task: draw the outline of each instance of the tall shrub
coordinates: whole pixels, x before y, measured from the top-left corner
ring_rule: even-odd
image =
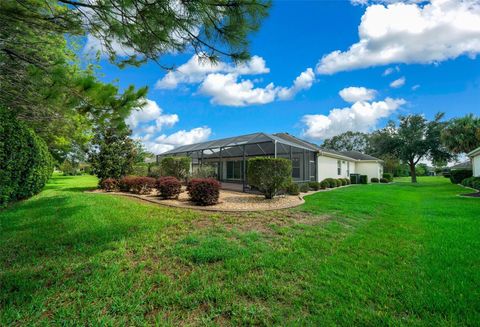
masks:
[[[291,180],[292,168],[291,160],[280,158],[256,157],[248,160],[248,171],[247,173],[249,185],[256,187],[259,191],[263,193],[267,199],[272,199],[279,191],[287,186]]]
[[[463,180],[472,176],[472,170],[465,169],[461,169],[459,170],[451,170],[450,175],[450,179],[452,183],[457,184],[461,183]]]
[[[165,157],[160,160],[160,165],[162,172],[165,176],[171,176],[175,177],[180,180],[185,180],[188,176],[190,171],[191,159],[190,157]]]
[[[53,172],[53,160],[44,141],[22,123],[17,121],[13,115],[9,113],[4,109],[0,107],[0,207],[4,206],[8,203],[12,201],[29,197],[41,191],[47,181]]]
[[[133,141],[129,136],[127,132],[119,131],[114,128],[100,128],[96,133],[92,141],[92,150],[89,154],[89,158],[92,165],[92,172],[101,180],[109,178],[119,179],[128,174],[132,173],[136,155],[136,149]]]

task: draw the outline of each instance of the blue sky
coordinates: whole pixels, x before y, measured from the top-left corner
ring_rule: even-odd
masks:
[[[407,113],[423,113],[429,118],[439,111],[445,112],[448,118],[469,113],[480,114],[480,60],[475,56],[480,50],[480,7],[462,7],[461,0],[434,0],[418,4],[392,0],[393,5],[377,1],[359,5],[346,1],[274,1],[269,15],[258,33],[251,35],[251,54],[258,57],[256,63],[242,69],[223,62],[223,68],[212,68],[205,74],[195,75],[188,66],[180,75],[171,75],[180,83],[160,88],[155,84],[166,77],[166,72],[154,63],[149,63],[139,68],[129,68],[121,70],[102,60],[102,72],[106,81],[117,80],[119,85],[149,86],[148,107],[144,112],[135,113],[129,121],[136,137],[142,138],[147,148],[157,153],[182,144],[261,131],[270,133],[285,132],[319,143],[325,138],[349,129],[367,131],[383,126],[386,121]],[[163,62],[180,66],[193,58],[193,53],[165,56]],[[478,0],[464,0],[471,5],[478,5]],[[298,85],[294,88],[292,83],[299,76]],[[359,49],[348,50],[355,43]],[[457,26],[451,22],[465,22]],[[430,14],[435,10],[438,16]]]

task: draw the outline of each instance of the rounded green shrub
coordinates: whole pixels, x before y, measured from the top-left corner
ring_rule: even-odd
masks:
[[[371,183],[379,183],[379,179],[375,177],[371,178]]]
[[[53,171],[53,160],[44,141],[11,114],[4,109],[0,107],[0,207],[6,206],[9,202],[27,198],[41,191],[51,175]]]
[[[342,178],[338,179],[337,180],[337,184],[340,186],[345,186],[346,184],[345,180]]]
[[[327,189],[330,185],[329,182],[328,182],[324,180],[325,181],[320,182],[320,188],[323,190]]]
[[[382,177],[386,179],[390,182],[394,181],[393,180],[393,174],[389,173],[384,173],[383,172]]]
[[[389,183],[389,180],[385,178],[381,178],[380,181],[380,183]]]
[[[280,190],[285,188],[291,182],[292,166],[291,160],[280,158],[258,157],[256,158],[252,158],[248,160],[248,170],[247,174],[248,178],[248,184],[256,188],[268,199],[273,198]]]
[[[309,188],[314,191],[316,191],[320,189],[320,183],[315,181],[312,181],[308,183]]]
[[[292,182],[288,184],[285,189],[286,193],[290,195],[299,195],[300,191],[299,185],[296,183]]]
[[[307,193],[310,189],[308,184],[301,184],[299,188],[300,192],[305,193]]]
[[[465,178],[473,177],[472,176],[472,170],[464,169],[461,169],[457,170],[451,170],[450,175],[450,179],[452,183],[457,184],[461,183]]]
[[[161,169],[164,176],[171,176],[175,177],[179,180],[185,180],[189,176],[191,163],[191,157],[165,157],[161,159],[160,164]]]

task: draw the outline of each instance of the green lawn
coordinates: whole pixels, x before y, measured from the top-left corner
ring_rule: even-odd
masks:
[[[32,325],[73,324],[106,325],[333,325],[479,325],[480,318],[480,199],[462,198],[455,195],[466,191],[443,178],[422,178],[417,186],[403,180],[391,185],[362,185],[309,196],[302,207],[286,211],[251,214],[215,214],[167,208],[124,197],[83,193],[87,189],[95,187],[97,181],[92,177],[67,177],[55,176],[41,194],[0,212],[0,325]]]

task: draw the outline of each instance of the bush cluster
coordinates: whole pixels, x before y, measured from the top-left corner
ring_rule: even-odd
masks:
[[[466,178],[460,183],[464,186],[468,187],[473,188],[480,191],[480,177],[468,177],[470,178]]]
[[[324,180],[325,181],[320,182],[320,187],[323,191],[324,190],[330,187],[330,186],[329,182],[328,182]]]
[[[380,181],[380,183],[389,183],[389,180],[385,178],[381,178]]]
[[[139,176],[125,176],[119,180],[118,184],[121,191],[127,192],[131,192],[135,194],[146,194],[150,193],[155,186],[155,179],[151,177]]]
[[[181,185],[180,181],[176,178],[172,176],[167,176],[165,177],[160,177],[156,182],[156,188],[158,192],[160,197],[164,199],[173,198],[178,198],[178,197],[181,192]]]
[[[307,193],[310,189],[308,184],[306,183],[302,184],[299,187],[300,192],[305,193]]]
[[[320,188],[320,183],[315,181],[312,181],[308,183],[309,188],[314,191],[318,191]]]
[[[450,179],[452,183],[457,184],[461,183],[464,179],[471,177],[472,177],[472,170],[462,169],[458,170],[451,170],[450,175]]]
[[[287,185],[285,190],[287,194],[292,195],[299,195],[300,191],[299,185],[296,183],[292,182]]]
[[[212,178],[201,178],[199,179],[193,179],[189,181],[187,188],[191,201],[198,205],[204,206],[211,205],[218,203],[219,195],[220,183],[216,180]]]
[[[372,177],[370,181],[372,182],[370,183],[379,183],[379,179],[375,177],[374,177],[373,178]]]
[[[108,192],[112,192],[118,190],[119,182],[117,179],[111,178],[107,178],[101,181],[100,182],[100,188]]]
[[[388,182],[392,182],[393,180],[393,174],[389,173],[383,173],[382,176],[383,178],[388,180]]]
[[[161,172],[163,176],[172,176],[180,180],[186,180],[190,172],[191,161],[191,157],[163,157],[160,162],[160,166]]]
[[[53,160],[44,141],[6,110],[0,107],[0,207],[6,206],[9,202],[27,198],[41,191],[51,175],[53,171]]]
[[[280,190],[284,189],[291,182],[292,164],[290,160],[283,158],[256,157],[248,160],[248,170],[247,174],[248,178],[248,184],[256,188],[268,199],[272,199]]]

